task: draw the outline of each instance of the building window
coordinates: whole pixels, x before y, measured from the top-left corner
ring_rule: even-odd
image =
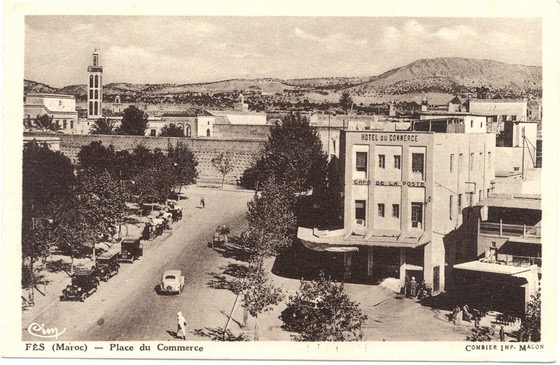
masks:
[[[458,214],[462,214],[462,194],[458,194]]]
[[[394,155],[394,168],[397,169],[401,169],[401,156],[399,155]]]
[[[150,136],[155,137],[156,137],[157,133],[157,130],[155,129],[151,129],[150,132]]]
[[[385,204],[381,203],[379,203],[378,206],[378,216],[383,217],[385,216]]]
[[[384,169],[385,167],[385,155],[379,155],[378,158],[378,167]]]
[[[90,101],[89,104],[89,114],[92,115],[93,115],[93,102]]]
[[[479,202],[483,200],[484,196],[483,198],[483,190],[479,190]]]
[[[70,129],[74,129],[74,124],[73,120],[70,120]]]
[[[67,129],[67,121],[65,120],[63,120],[63,129]]]
[[[93,90],[90,89],[89,92],[89,98],[92,99],[93,99]]]
[[[480,128],[484,127],[483,126],[483,122],[481,120],[480,124]]]
[[[455,196],[451,195],[449,197],[449,219],[452,220],[453,218],[453,203],[454,197]]]
[[[94,86],[93,81],[93,75],[90,75],[89,80],[89,86],[92,87]]]
[[[355,203],[355,218],[358,224],[365,225],[366,213],[366,201],[364,200],[356,200]]]
[[[97,115],[98,115],[98,103],[96,100],[94,103],[94,114]]]
[[[478,163],[480,165],[476,167],[480,170],[484,167],[484,162],[483,153],[481,152],[480,151],[479,156]]]
[[[392,216],[395,218],[399,218],[400,216],[400,208],[399,204],[393,204],[392,207]]]
[[[423,180],[424,176],[424,154],[420,153],[412,153],[412,172],[421,174],[421,177]]]
[[[206,134],[207,137],[210,137],[211,136],[211,132],[210,129],[207,129]]]
[[[471,128],[475,127],[474,126],[474,120],[471,120]]]
[[[411,219],[412,227],[415,228],[422,228],[423,218],[423,208],[422,203],[411,203]]]
[[[471,153],[469,157],[469,171],[472,171],[473,170],[474,160],[474,153]]]
[[[367,152],[356,152],[356,171],[360,171],[367,172]]]
[[[450,157],[449,163],[450,163],[449,167],[449,171],[452,172],[454,171],[454,154],[451,154]]]
[[[463,168],[463,166],[464,160],[462,152],[461,154],[459,154],[458,165],[458,169],[460,172]]]
[[[99,79],[98,75],[95,75],[95,88],[98,88],[99,86]]]
[[[191,137],[191,127],[192,126],[188,125],[186,127],[186,137]]]
[[[99,91],[97,90],[95,90],[95,99],[99,99]]]

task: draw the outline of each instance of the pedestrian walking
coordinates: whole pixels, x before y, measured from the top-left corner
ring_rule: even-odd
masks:
[[[200,200],[200,204],[201,208],[204,208],[205,206],[205,202],[204,197],[201,197]]]
[[[186,340],[186,326],[187,324],[185,319],[181,312],[177,312],[177,328],[176,337],[178,338],[182,337],[183,340]]]
[[[418,284],[415,279],[415,277],[413,277],[411,278],[410,287],[410,294],[412,298],[416,297],[417,294],[417,290]]]
[[[500,328],[499,333],[500,342],[504,342],[505,340],[505,332],[503,324]]]

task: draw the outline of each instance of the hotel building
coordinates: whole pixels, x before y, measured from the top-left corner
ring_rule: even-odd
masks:
[[[344,229],[331,231],[299,227],[298,236],[304,245],[310,248],[322,247],[326,250],[344,253],[345,278],[349,278],[355,270],[365,272],[368,277],[381,275],[398,277],[403,287],[406,276],[415,277],[417,281],[425,280],[426,286],[435,294],[444,290],[445,286],[446,261],[445,248],[463,222],[463,209],[482,201],[491,191],[494,180],[495,136],[479,126],[471,129],[470,125],[453,118],[415,122],[410,131],[340,131],[340,158]],[[353,257],[357,265],[366,265],[362,268],[352,266]]]

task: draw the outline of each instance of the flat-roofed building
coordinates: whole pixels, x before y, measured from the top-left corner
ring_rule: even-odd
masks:
[[[310,248],[344,252],[345,276],[351,276],[356,270],[366,272],[369,277],[382,275],[398,277],[403,287],[407,277],[415,277],[417,281],[423,280],[433,293],[444,291],[446,266],[444,241],[448,239],[447,235],[460,227],[463,220],[463,209],[473,205],[485,198],[492,187],[494,176],[495,134],[475,132],[465,134],[465,126],[456,121],[444,120],[436,121],[416,121],[412,131],[341,131],[340,168],[343,202],[343,229],[329,231],[300,227],[297,236]]]
[[[51,118],[53,123],[58,126],[58,130],[65,133],[75,133],[78,128],[77,124],[78,118],[78,113],[76,110],[76,98],[72,95],[35,93],[24,95],[24,124],[26,124],[28,129],[37,129],[37,118],[43,115],[46,115]]]

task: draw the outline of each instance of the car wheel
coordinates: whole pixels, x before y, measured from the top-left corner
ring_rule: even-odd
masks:
[[[82,294],[80,300],[80,301],[84,302],[87,297],[87,293],[85,292],[83,293]]]

